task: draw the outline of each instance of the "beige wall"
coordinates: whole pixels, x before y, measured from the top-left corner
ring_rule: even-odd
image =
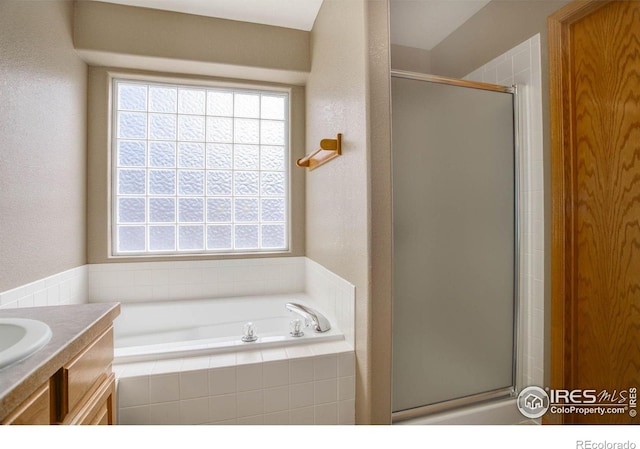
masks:
[[[391,68],[395,70],[399,70],[423,73],[431,73],[431,56],[429,51],[422,49],[393,44],[390,46],[391,56]]]
[[[370,169],[370,193],[371,225],[370,273],[371,307],[370,334],[371,360],[370,407],[372,424],[387,424],[391,422],[392,312],[392,241],[393,237],[392,216],[391,137],[391,109],[390,70],[391,60],[389,40],[389,0],[374,0],[368,2],[369,88]]]
[[[325,0],[320,10],[311,34],[312,69],[308,80],[306,112],[307,122],[307,152],[316,149],[323,138],[334,138],[338,132],[343,134],[343,155],[311,172],[306,173],[307,256],[344,278],[356,286],[356,343],[357,365],[356,392],[356,421],[360,423],[370,422],[370,409],[368,393],[370,386],[369,339],[370,306],[369,301],[369,271],[368,158],[369,149],[367,117],[367,75],[366,2],[362,0]]]
[[[108,71],[146,77],[155,76],[160,80],[176,82],[224,82],[244,86],[271,86],[291,88],[291,156],[292,176],[291,181],[292,239],[290,256],[303,255],[305,250],[304,175],[295,165],[296,159],[304,155],[305,148],[304,87],[298,85],[304,84],[310,68],[309,32],[257,24],[107,3],[76,1],[74,43],[81,57],[91,65],[89,73],[88,150],[88,263],[123,262],[141,259],[123,258],[109,259],[109,166],[110,162],[109,133],[109,88]],[[248,257],[244,255],[221,256],[206,255],[180,258],[187,259],[233,257]],[[175,260],[175,257],[149,257],[144,260]]]
[[[68,2],[2,0],[0,6],[0,292],[7,290],[86,263],[85,230],[86,65],[77,57],[72,44],[73,3]]]
[[[543,73],[546,66],[546,21],[548,16],[568,2],[563,0],[493,0],[445,39],[431,50],[431,68],[433,74],[454,77],[462,77],[522,42],[541,32],[543,53]]]
[[[112,66],[168,72],[193,74],[303,84],[310,67],[309,35],[307,31],[158,10],[91,1],[78,1],[75,10],[74,44],[77,50],[91,66]]]
[[[305,195],[304,172],[294,164],[297,159],[304,156],[305,140],[305,91],[303,87],[266,83],[242,83],[242,81],[189,75],[181,75],[99,67],[90,67],[89,72],[88,99],[88,160],[87,171],[88,175],[87,190],[88,194],[87,217],[87,246],[89,263],[126,262],[141,261],[141,258],[120,257],[109,259],[110,253],[109,239],[110,231],[109,222],[110,186],[109,169],[111,162],[111,155],[109,131],[110,113],[109,105],[110,85],[109,74],[148,78],[170,82],[213,83],[217,82],[230,83],[239,87],[274,87],[291,89],[290,103],[291,107],[290,129],[291,133],[290,149],[291,191],[291,250],[286,256],[303,256],[305,251]],[[179,256],[180,260],[261,257],[268,257],[274,255],[266,253],[262,255],[227,255]],[[168,260],[176,260],[177,255],[166,257],[145,257],[143,261]]]

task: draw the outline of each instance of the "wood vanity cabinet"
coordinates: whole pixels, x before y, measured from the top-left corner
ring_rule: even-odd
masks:
[[[24,425],[28,424],[41,425],[46,425],[51,423],[51,403],[50,396],[51,390],[49,384],[51,383],[48,381],[38,388],[1,423],[5,425]]]
[[[115,376],[112,371],[113,353],[113,329],[111,325],[106,330],[64,364],[60,368],[54,375],[11,413],[5,419],[1,424],[60,424],[65,425],[98,424],[110,425],[115,423]]]
[[[111,370],[113,359],[113,328],[111,326],[60,369],[54,378],[55,382],[56,410],[56,422],[62,424],[114,424],[115,377]]]

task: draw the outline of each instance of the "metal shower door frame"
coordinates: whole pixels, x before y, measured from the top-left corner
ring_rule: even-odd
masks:
[[[391,70],[391,77],[460,87],[512,94],[513,115],[514,187],[514,237],[513,305],[514,309],[513,324],[512,385],[509,387],[450,400],[443,402],[400,411],[392,412],[392,423],[440,412],[491,400],[517,396],[521,383],[521,371],[519,367],[520,340],[519,336],[520,326],[520,258],[521,239],[520,214],[521,195],[520,172],[520,121],[518,91],[517,85],[505,86],[426,74],[399,70]],[[392,241],[392,251],[394,246]]]

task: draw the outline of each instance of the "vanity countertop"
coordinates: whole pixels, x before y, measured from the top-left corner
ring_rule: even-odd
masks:
[[[79,352],[109,326],[120,313],[120,303],[95,303],[72,305],[8,309],[0,309],[0,318],[26,318],[39,320],[50,326],[52,333],[51,339],[43,348],[21,361],[0,369],[0,422],[4,419],[11,411],[25,400],[32,392],[55,374],[57,370]]]

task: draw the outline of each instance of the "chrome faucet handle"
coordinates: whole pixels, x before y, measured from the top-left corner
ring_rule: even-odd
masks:
[[[256,333],[256,328],[253,322],[247,322],[243,327],[243,335],[240,339],[244,342],[252,342],[257,341],[258,337]]]
[[[325,332],[331,329],[331,326],[327,318],[325,317],[319,312],[309,307],[300,304],[294,303],[287,303],[285,307],[288,310],[296,313],[304,318],[306,322],[310,322],[312,327],[315,332],[320,333]]]
[[[295,319],[290,322],[290,335],[294,337],[300,337],[304,336],[304,332],[302,331],[303,321],[304,320],[299,319]]]

